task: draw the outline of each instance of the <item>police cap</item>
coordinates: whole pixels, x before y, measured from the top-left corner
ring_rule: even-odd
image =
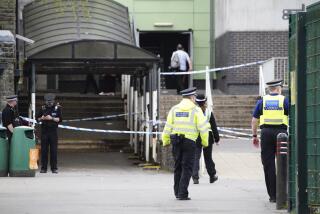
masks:
[[[269,82],[266,83],[267,86],[270,87],[282,86],[283,84],[283,80],[281,79],[277,79],[273,80]]]
[[[6,101],[17,101],[18,100],[18,96],[16,95],[11,95],[6,97]]]
[[[46,94],[44,96],[44,100],[47,101],[54,101],[55,99],[55,95],[51,93]]]
[[[196,100],[196,101],[199,105],[203,105],[207,100],[208,99],[204,96],[206,95],[201,94],[199,95],[197,95]]]
[[[196,89],[197,91],[196,87],[190,87],[192,88],[185,89],[181,91],[180,92],[181,95],[183,96],[187,96],[196,95]]]

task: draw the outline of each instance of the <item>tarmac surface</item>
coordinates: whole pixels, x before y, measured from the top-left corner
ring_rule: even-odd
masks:
[[[59,157],[60,166],[58,174],[53,174],[49,171],[46,175],[37,173],[36,178],[0,178],[0,214],[104,214],[108,213],[117,214],[124,213],[141,214],[146,213],[150,214],[169,213],[210,213],[223,214],[227,213],[238,214],[254,214],[287,213],[283,211],[276,211],[275,204],[269,203],[264,182],[259,150],[254,148],[249,141],[231,140],[222,140],[220,146],[214,146],[214,158],[220,180],[213,184],[209,184],[207,175],[201,176],[199,185],[190,184],[189,191],[192,201],[179,201],[175,199],[173,192],[173,174],[164,170],[156,171],[145,171],[135,165],[127,158],[129,154],[119,153],[62,153]]]

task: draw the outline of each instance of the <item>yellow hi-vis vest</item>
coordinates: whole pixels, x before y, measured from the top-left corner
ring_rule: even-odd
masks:
[[[271,96],[272,95],[267,95],[263,97],[262,115],[260,117],[260,126],[263,125],[287,125],[288,127],[288,116],[284,114],[284,101],[285,97],[281,95]]]
[[[162,136],[163,145],[165,146],[170,144],[170,135],[175,134],[184,135],[188,139],[195,141],[198,137],[200,132],[201,141],[203,146],[206,147],[208,146],[208,139],[209,135],[208,131],[210,126],[205,117],[201,109],[194,104],[191,100],[187,99],[183,99],[179,104],[171,108],[168,114],[166,124],[163,131]]]

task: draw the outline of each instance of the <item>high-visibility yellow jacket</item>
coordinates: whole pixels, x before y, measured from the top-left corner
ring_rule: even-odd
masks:
[[[284,101],[285,97],[281,95],[273,96],[267,95],[263,97],[262,114],[260,117],[260,126],[263,125],[284,125],[288,126],[288,117],[284,112]]]
[[[188,139],[195,141],[198,137],[200,132],[201,141],[203,146],[206,147],[208,146],[208,142],[209,132],[210,125],[203,113],[201,109],[197,106],[189,99],[183,99],[180,103],[172,107],[168,114],[166,124],[163,131],[162,136],[163,145],[165,146],[170,144],[170,134],[182,134]]]

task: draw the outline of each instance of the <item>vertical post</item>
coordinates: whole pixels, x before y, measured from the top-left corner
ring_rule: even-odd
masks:
[[[129,121],[130,131],[134,130],[133,129],[133,115],[134,105],[133,107],[134,101],[134,94],[133,83],[133,79],[131,75],[130,82],[130,99],[129,106],[130,104],[129,116],[130,120]],[[130,134],[130,143],[132,146],[134,142],[133,141],[133,134]]]
[[[276,151],[277,159],[277,164],[276,171],[277,169],[276,186],[276,207],[278,210],[281,209],[286,209],[287,205],[287,183],[288,185],[287,175],[288,169],[287,171],[288,163],[287,165],[288,147],[288,137],[286,133],[279,133],[277,136],[277,147]]]
[[[308,178],[307,165],[307,161],[306,126],[306,73],[305,75],[306,67],[306,43],[305,20],[305,13],[297,13],[297,39],[296,37],[297,44],[296,58],[297,72],[297,76],[296,81],[297,89],[296,100],[297,98],[296,107],[296,131],[295,129],[296,137],[296,147],[297,155],[296,159],[298,164],[297,165],[297,214],[303,214],[308,213],[308,205],[307,182]]]
[[[149,110],[148,106],[150,105],[150,99],[149,82],[150,81],[149,76],[151,74],[148,74],[147,78],[146,76],[145,87],[146,91],[145,96],[145,112],[146,128],[146,132],[150,132],[149,114]],[[149,134],[146,134],[145,139],[145,150],[146,162],[149,162],[150,160],[149,156],[150,140]]]
[[[137,80],[135,76],[134,78],[134,110],[133,114],[134,122],[134,130],[135,132],[138,131],[138,113],[137,115],[138,109],[138,97],[137,84]],[[136,132],[134,135],[134,153],[137,154],[138,154],[138,135]]]
[[[32,63],[32,71],[31,76],[32,74],[31,79],[32,83],[31,88],[31,105],[32,115],[32,119],[35,120],[36,118],[35,119],[36,109],[36,68],[34,63]],[[32,124],[33,128],[35,125],[35,124],[33,121]]]
[[[153,94],[153,108],[152,113],[153,111],[152,118],[152,131],[156,131],[155,128],[155,121],[157,120],[158,114],[157,115],[158,109],[158,98],[159,100],[158,94],[158,90],[157,92],[158,86],[158,71],[156,63],[154,63],[153,66],[152,74],[153,78],[152,86]],[[152,135],[152,144],[153,142],[152,149],[152,155],[154,162],[157,162],[157,137],[156,135]]]
[[[142,86],[143,92],[142,90],[141,105],[141,124],[146,124],[145,121],[146,121],[145,116],[145,105],[146,91],[145,87],[146,83],[146,79],[144,76],[142,79]],[[145,147],[141,146],[141,154],[145,154],[143,152],[143,148]],[[145,131],[145,126],[146,125],[142,126],[142,131]],[[142,139],[145,139],[145,135],[142,135]],[[144,143],[144,140],[141,141]]]
[[[259,68],[259,94],[261,97],[265,95],[266,95],[265,90],[265,84],[263,72],[263,65],[260,65]]]
[[[150,117],[149,126],[149,132],[151,133],[153,130],[153,102],[154,104],[153,95],[153,68],[151,68],[151,70],[149,72],[149,85],[148,83],[149,91],[149,103],[150,101],[149,108],[149,119]],[[152,134],[150,134],[148,135],[149,139],[149,143],[152,143],[151,145],[153,146],[153,138]],[[146,149],[150,150],[150,146]]]

